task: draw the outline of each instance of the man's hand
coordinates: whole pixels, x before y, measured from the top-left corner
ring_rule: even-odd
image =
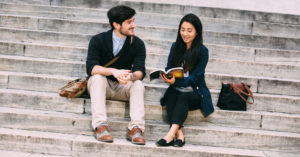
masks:
[[[161,79],[166,83],[168,83],[172,85],[175,83],[175,75],[172,75],[174,76],[170,79],[169,80],[165,74],[160,74]]]
[[[130,70],[122,70],[114,69],[112,72],[113,76],[119,81],[119,83],[124,85],[128,83],[129,80],[130,82],[132,75],[132,73],[130,73]]]

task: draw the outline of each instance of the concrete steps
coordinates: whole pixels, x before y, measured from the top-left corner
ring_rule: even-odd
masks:
[[[300,39],[294,38],[272,37],[268,36],[264,36],[241,34],[226,33],[216,32],[207,32],[209,31],[203,33],[204,38],[206,43],[213,44],[229,45],[251,47],[261,48],[276,49],[296,50],[300,50],[299,43],[300,43]],[[75,33],[71,33],[51,31],[38,30],[18,29],[4,27],[0,27],[0,31],[3,36],[0,40],[17,41],[35,42],[48,43],[56,43],[59,45],[65,45],[69,46],[73,45],[80,46],[87,46],[88,42],[92,35]],[[142,38],[146,41],[146,45],[149,44],[152,46],[152,44],[158,48],[161,48],[166,45],[169,47],[170,43],[175,40],[176,29],[172,29],[166,28],[165,30],[162,28],[159,29],[154,27],[142,27],[137,29],[137,35]],[[165,36],[174,36],[172,39],[168,38],[161,38]],[[70,43],[70,38],[74,43]],[[161,44],[161,40],[166,41]],[[152,42],[148,42],[149,39]],[[43,39],[40,38],[43,37]]]
[[[106,24],[108,23],[106,15],[107,9],[94,9],[78,8],[46,6],[40,5],[35,6],[29,5],[20,5],[1,3],[0,8],[0,14],[5,17],[6,22],[17,19],[17,21],[21,21],[22,18],[23,25],[19,25],[20,28],[29,22],[36,23],[34,24],[38,26],[44,25],[45,26],[50,26],[50,25],[54,28],[60,25],[65,26],[70,25],[78,27],[77,31],[91,31],[91,34],[95,32],[94,28],[97,28],[94,26],[102,24],[95,22],[98,21]],[[204,30],[209,31],[214,31],[228,33],[236,33],[247,34],[260,35],[275,36],[284,37],[299,38],[299,25],[291,25],[276,23],[271,23],[254,21],[238,20],[229,20],[229,19],[201,17],[202,22],[204,27]],[[136,19],[136,23],[141,25],[156,26],[166,26],[171,27],[177,29],[180,19],[183,15],[169,15],[150,13],[142,12],[138,12]],[[52,19],[53,22],[46,22],[50,20],[45,18],[60,18],[58,19]],[[68,29],[60,26],[60,28],[63,32],[63,30],[68,31]],[[84,29],[84,27],[89,27],[94,29]],[[24,15],[31,16],[26,18]],[[37,17],[39,21],[35,21]],[[103,27],[103,23],[99,28]],[[81,23],[77,21],[80,19]],[[76,20],[74,21],[68,21],[70,20]]]
[[[296,63],[300,63],[300,51],[284,50],[280,50],[259,48],[255,48],[235,46],[224,45],[206,44],[209,50],[210,54],[210,58],[234,60],[254,62],[260,62],[267,63],[291,65],[299,65]],[[87,50],[86,46],[84,47],[68,46],[61,46],[54,44],[43,44],[23,42],[11,42],[3,40],[0,40],[0,54],[7,55],[12,55],[32,57],[53,59],[68,60],[81,61],[85,61],[87,56]],[[147,49],[147,54],[160,55],[164,56],[169,54],[169,48],[162,50],[153,48],[149,46]]]
[[[110,28],[110,27],[106,20],[102,22],[88,22],[85,20],[80,20],[72,21],[64,19],[59,19],[36,17],[16,16],[0,15],[1,22],[0,23],[2,27],[7,27],[23,29],[39,30],[52,31],[69,32],[70,33],[75,32],[83,34],[94,34],[105,31]],[[253,32],[250,36],[247,34],[251,34],[252,30],[248,32],[241,32],[241,31],[225,33],[219,33],[219,29],[220,30],[227,30],[225,26],[220,26],[220,22],[216,21],[215,23],[221,28],[205,29],[204,37],[205,41],[209,40],[218,41],[218,44],[222,44],[222,41],[215,40],[218,38],[212,38],[211,34],[214,36],[220,36],[229,38],[233,38],[236,36],[243,40],[238,42],[240,43],[249,40],[253,43],[257,40],[261,40],[261,42],[265,42],[264,38],[268,39],[270,41],[274,42],[277,40],[282,43],[280,47],[279,44],[277,48],[281,48],[282,46],[292,46],[292,42],[299,42],[294,38],[299,38],[299,36],[295,36],[291,37],[288,41],[279,37],[262,37],[254,34],[262,34]],[[140,37],[152,37],[157,38],[170,39],[175,40],[177,32],[177,27],[172,28],[155,26],[153,27],[150,26],[144,27],[148,24],[141,23],[142,26],[138,26],[136,30],[136,34]],[[278,28],[277,30],[267,30],[267,32],[278,32],[282,33],[281,37],[290,37],[284,34],[300,34],[300,32],[296,33],[300,30],[300,26],[292,26],[295,28],[289,28],[286,26],[282,26],[283,29]],[[230,26],[234,25],[232,21],[228,21],[227,24]],[[235,30],[245,30],[245,28],[232,28]],[[264,26],[259,27],[271,27],[264,23]],[[274,36],[271,34],[264,34],[270,36]],[[275,43],[271,45],[276,47]],[[231,34],[233,33],[241,33],[239,34]],[[254,30],[259,28],[253,28]],[[250,40],[254,38],[256,40]],[[256,45],[260,45],[258,42]],[[242,46],[247,46],[246,44]],[[218,32],[217,34],[214,33]],[[263,45],[267,46],[266,44]]]
[[[250,129],[246,129],[223,127],[211,124],[206,125],[204,124],[198,126],[186,125],[184,131],[186,135],[186,139],[191,144],[219,147],[227,147],[243,149],[250,149],[261,150],[278,151],[294,153],[299,153],[299,142],[300,138],[299,134],[285,132],[263,131],[259,131]],[[67,134],[86,135],[92,135],[90,128],[90,116],[67,113],[45,112],[41,111],[7,108],[1,108],[1,126],[7,128],[31,130],[40,131],[55,132]],[[157,141],[168,129],[168,125],[147,121],[145,136],[150,141]],[[109,123],[111,127],[113,136],[117,138],[124,138],[126,130],[126,126],[128,125],[128,120],[110,118]],[[240,140],[248,141],[244,145],[241,145]]]
[[[72,157],[70,156],[66,156],[50,155],[41,154],[33,153],[25,153],[21,152],[9,151],[0,151],[0,153],[2,156],[19,157]]]
[[[208,156],[236,157],[241,156],[258,157],[264,157],[271,156],[278,157],[282,155],[289,157],[296,157],[298,154],[290,153],[286,153],[267,151],[246,150],[242,149],[226,148],[204,146],[188,145],[179,149],[171,148],[157,148],[154,144],[154,142],[148,141],[145,146],[132,145],[122,137],[122,139],[116,138],[113,143],[103,143],[96,141],[92,136],[86,136],[70,134],[65,134],[46,132],[21,130],[17,129],[11,129],[1,128],[0,131],[0,138],[10,142],[8,144],[3,146],[8,150],[15,151],[21,151],[34,153],[53,154],[57,154],[65,156],[83,157],[87,155],[93,157],[99,156],[103,157],[108,156],[122,157],[137,156],[137,157],[144,156],[165,156],[176,155],[193,157],[200,156]],[[17,142],[21,140],[24,141],[23,143]],[[49,143],[46,147],[44,143]]]
[[[74,77],[70,77],[54,75],[36,74],[30,73],[26,73],[16,72],[18,73],[10,72],[0,72],[0,87],[4,89],[17,89],[35,91],[53,92],[57,93],[58,89],[64,85],[69,81],[75,79]],[[276,111],[283,112],[299,113],[299,97],[295,96],[277,95],[264,94],[259,92],[258,94],[254,93],[255,95],[255,105],[248,105],[249,107],[258,108],[258,110]],[[146,101],[159,102],[159,101],[166,89],[168,85],[160,84],[145,84],[146,91],[145,98]],[[211,90],[213,97],[213,101],[216,105],[219,90]],[[289,108],[286,108],[287,103],[289,106]]]
[[[91,1],[81,0],[68,1],[54,0],[1,0],[0,5],[0,138],[0,154],[7,156],[74,156],[201,156],[246,156],[299,157],[300,132],[299,128],[300,118],[299,68],[300,64],[300,16],[283,14],[257,12],[203,7],[153,2],[138,0],[95,0]],[[87,45],[91,36],[99,32],[106,31],[109,27],[106,17],[107,9],[117,4],[124,4],[137,9],[136,24],[136,35],[145,41],[147,52],[147,74],[155,68],[164,68],[171,44],[175,39],[179,20],[185,13],[192,12],[200,16],[203,23],[205,44],[209,48],[210,57],[205,76],[215,105],[218,98],[221,82],[246,82],[251,83],[255,98],[255,104],[247,105],[248,111],[244,112],[217,110],[210,116],[204,119],[199,110],[190,112],[184,129],[187,142],[186,146],[179,149],[171,148],[159,148],[154,145],[154,141],[160,139],[168,129],[166,110],[159,105],[159,100],[168,86],[160,80],[149,81],[148,74],[144,80],[145,86],[146,131],[147,145],[141,146],[133,145],[125,140],[126,127],[129,120],[129,108],[127,102],[107,100],[107,110],[115,142],[110,144],[96,141],[92,135],[90,124],[90,99],[79,98],[75,99],[67,99],[58,96],[57,90],[71,80],[85,76],[85,63],[87,52]]]
[[[116,5],[121,4],[133,7],[136,11],[140,12],[169,14],[184,15],[188,13],[192,12],[196,14],[201,17],[221,18],[226,19],[244,20],[253,21],[260,21],[274,23],[300,24],[300,17],[297,15],[282,14],[276,13],[271,13],[241,10],[229,9],[215,8],[205,7],[186,5],[173,4],[170,2],[159,3],[155,2],[143,2],[143,0],[138,1],[122,0],[116,0],[112,1],[108,0],[97,0],[89,2],[83,0],[79,0],[68,2],[69,1],[51,0],[44,0],[40,1],[30,0],[3,0],[2,3],[25,4],[30,4],[51,6],[64,7],[71,7],[91,9],[108,9]]]
[[[252,63],[253,70],[252,77],[250,71],[247,64],[243,70],[241,66],[247,62],[219,60],[217,59],[211,59],[208,66],[206,75],[207,79],[207,84],[209,88],[214,89],[221,89],[221,82],[238,82],[245,81],[243,82],[253,83],[251,88],[253,92],[265,93],[274,94],[283,94],[296,96],[300,95],[298,88],[300,84],[299,80],[283,79],[264,77],[270,75],[274,77],[283,77],[288,74],[293,72],[296,76],[292,75],[289,77],[299,77],[297,74],[297,70],[292,70],[300,67],[297,66],[281,65],[277,67],[274,65],[267,65],[265,69],[268,70],[268,73],[261,71],[261,74],[256,72],[264,68],[259,68],[259,65],[263,65],[265,64]],[[39,74],[54,75],[58,75],[70,77],[86,77],[85,67],[85,63],[78,61],[68,61],[64,60],[48,59],[28,57],[18,56],[0,55],[0,63],[1,67],[0,70],[4,71],[34,73]],[[225,68],[226,63],[229,65],[236,63],[237,70],[232,73],[226,71],[227,65]],[[145,83],[158,83],[162,85],[163,81],[157,80],[151,82],[148,77],[148,75],[146,75]],[[248,70],[249,75],[247,76],[236,75]],[[215,71],[218,72],[218,70],[222,69],[222,72],[227,72],[227,74],[215,73]],[[147,72],[148,74],[155,69],[148,68]],[[254,65],[258,65],[258,69],[254,69]],[[232,69],[236,66],[228,66]],[[274,87],[282,87],[275,90]],[[214,68],[210,68],[210,66],[217,66]],[[155,62],[155,59],[149,59],[154,62]],[[278,67],[286,67],[286,69],[280,68]],[[255,77],[256,75],[260,75],[260,77]],[[277,71],[272,71],[273,68]],[[283,74],[279,73],[283,71]],[[164,66],[159,67],[163,68]]]
[[[256,111],[254,107],[253,110],[249,109],[249,111],[245,112],[217,110],[210,117],[206,118],[203,117],[199,110],[191,111],[186,122],[186,124],[198,125],[204,123],[208,123],[221,126],[229,126],[243,128],[249,128],[263,130],[288,131],[300,133],[297,123],[300,121],[300,116],[296,114],[278,113],[274,113],[262,111]],[[39,92],[32,92],[20,90],[8,89],[0,89],[1,101],[6,103],[0,104],[0,106],[9,107],[50,111],[56,111],[66,113],[80,113],[91,114],[90,107],[90,99],[75,99],[69,100],[59,97],[57,93]],[[160,106],[158,102],[148,101],[145,102],[146,118],[148,120],[160,121],[167,122],[166,110]],[[129,103],[109,100],[107,102],[107,111],[109,116],[121,118],[129,118],[129,109],[128,104]],[[278,125],[272,122],[279,119],[282,121],[281,125]],[[248,108],[254,106],[248,105]],[[52,105],[44,105],[48,103]],[[263,103],[258,105],[264,105]],[[300,112],[296,110],[295,112]]]
[[[63,80],[69,77],[69,79],[75,79],[71,77],[85,77],[85,67],[84,63],[79,62],[79,65],[77,61],[68,61],[48,59],[43,59],[27,57],[13,56],[0,55],[1,65],[1,70],[5,70],[2,72],[5,76],[6,71],[12,75],[23,76],[13,72],[25,72],[24,76],[30,76],[34,77],[39,76],[32,73],[41,74],[40,77],[44,77],[54,78],[49,75],[59,75]],[[300,95],[298,89],[299,84],[300,84],[298,80],[284,79],[277,79],[265,77],[253,77],[236,75],[232,75],[216,73],[207,72],[206,74],[208,86],[210,88],[220,90],[222,82],[239,82],[243,81],[245,82],[252,83],[252,88],[253,92],[263,93],[278,94],[282,94],[298,96]],[[159,80],[150,81],[147,74],[144,82],[154,84],[162,84],[163,82]],[[151,73],[149,72],[155,69],[151,69],[151,68],[147,70],[147,73]],[[272,88],[276,86],[278,87],[280,86],[282,88],[274,89]],[[3,78],[3,86],[7,83]],[[56,86],[56,88],[60,88],[62,86]]]
[[[0,70],[5,71],[13,71],[37,73],[46,74],[50,74],[63,75],[77,77],[84,77],[86,73],[85,61],[74,61],[53,59],[49,59],[33,57],[29,57],[10,55],[0,55],[0,64],[1,66]],[[296,65],[274,64],[270,64],[251,62],[231,60],[217,59],[210,59],[207,66],[207,72],[214,73],[222,73],[232,75],[239,75],[247,77],[267,77],[277,79],[287,79],[300,80],[300,76],[297,72],[300,70],[300,66]],[[167,55],[163,55],[149,54],[148,52],[146,59],[146,67],[148,67],[150,73],[154,69],[158,68],[163,69],[166,65]]]
[[[300,66],[296,65],[280,64],[271,64],[259,62],[251,62],[235,60],[221,59],[216,59],[212,58],[211,60],[210,58],[206,68],[206,72],[221,73],[223,73],[233,75],[256,76],[268,77],[275,78],[279,78],[292,79],[299,80],[300,78],[299,72]],[[149,67],[164,69],[165,68],[167,63],[166,62],[168,59],[168,55],[154,54],[152,54],[148,53],[146,59],[146,66]]]

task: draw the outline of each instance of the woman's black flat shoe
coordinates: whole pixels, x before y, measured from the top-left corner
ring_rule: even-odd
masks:
[[[174,140],[173,140],[168,143],[167,143],[165,139],[160,139],[160,140],[156,142],[156,146],[170,146],[174,145]]]
[[[185,145],[185,138],[183,142],[181,139],[177,139],[176,141],[175,139],[174,146],[175,147],[181,147]]]

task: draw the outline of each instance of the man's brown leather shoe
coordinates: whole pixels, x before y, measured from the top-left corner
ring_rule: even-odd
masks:
[[[98,126],[96,129],[94,134],[96,139],[99,141],[106,142],[113,142],[113,136],[109,133],[110,129],[109,129],[108,125],[100,125],[102,126]]]
[[[127,140],[131,141],[133,144],[144,145],[145,145],[145,141],[146,142],[144,137],[142,135],[142,130],[140,128],[136,127],[132,128],[134,129],[128,130],[127,136]]]

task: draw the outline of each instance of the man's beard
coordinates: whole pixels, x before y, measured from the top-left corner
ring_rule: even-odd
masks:
[[[124,35],[125,36],[132,36],[130,34],[126,33],[123,31],[122,30],[122,25],[120,28],[120,34]]]

